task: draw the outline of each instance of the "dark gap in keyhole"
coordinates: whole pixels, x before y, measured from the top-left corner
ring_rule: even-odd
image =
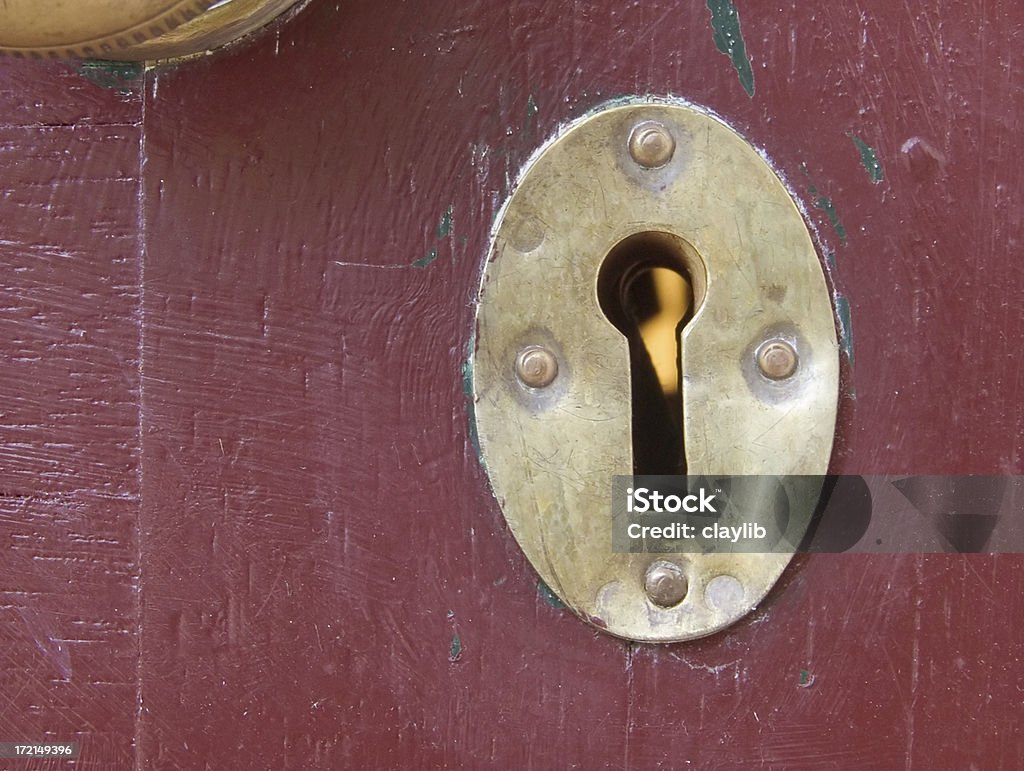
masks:
[[[647,232],[628,237],[615,246],[603,262],[598,281],[598,299],[605,315],[629,341],[634,474],[669,475],[686,473],[683,425],[680,331],[693,315],[694,303],[692,283],[686,269],[679,243],[665,233]]]

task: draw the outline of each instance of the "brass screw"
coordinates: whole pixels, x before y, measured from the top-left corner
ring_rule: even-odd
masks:
[[[649,566],[645,578],[645,589],[648,596],[653,603],[661,607],[668,608],[676,606],[684,600],[688,591],[688,582],[684,571],[677,565],[671,562],[663,561],[656,561]]]
[[[773,380],[781,380],[792,376],[798,365],[798,356],[796,350],[791,344],[783,340],[775,339],[764,343],[759,349],[756,355],[759,368],[764,375]]]
[[[629,139],[629,150],[632,157],[640,166],[649,169],[655,169],[665,166],[672,158],[675,148],[675,140],[665,126],[657,122],[647,121],[634,126]]]
[[[558,373],[558,363],[556,358],[550,350],[541,346],[532,345],[525,348],[518,354],[516,361],[516,373],[520,381],[525,385],[531,388],[543,388],[549,386],[554,380]]]

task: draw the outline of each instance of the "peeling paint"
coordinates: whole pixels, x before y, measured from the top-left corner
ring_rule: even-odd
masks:
[[[798,684],[799,687],[804,688],[810,688],[814,683],[815,678],[813,674],[807,670],[800,670]]]
[[[449,204],[438,225],[436,233],[438,238],[441,239],[448,237],[452,231],[453,204]]]
[[[848,133],[847,135],[855,145],[860,154],[862,164],[868,172],[874,185],[884,181],[884,171],[880,162],[874,149],[865,142],[858,136],[852,133]]]
[[[525,117],[520,134],[521,141],[528,146],[534,144],[536,140],[537,118],[539,108],[537,103],[533,94],[529,94],[527,100]]]
[[[852,323],[851,308],[848,300],[843,294],[837,294],[835,298],[835,304],[836,310],[841,326],[841,347],[846,354],[852,368],[854,361]]]
[[[711,14],[711,23],[714,41],[718,50],[729,57],[737,73],[740,83],[748,95],[753,98],[755,91],[754,76],[751,62],[746,50],[741,30],[738,12],[731,0],[707,0],[707,6]]]
[[[551,607],[557,609],[563,609],[567,607],[563,601],[557,596],[543,580],[538,580],[537,589],[538,593],[545,602]]]
[[[79,75],[102,88],[116,91],[122,95],[129,95],[138,91],[140,86],[140,79],[145,67],[141,63],[98,60],[85,60],[76,64],[75,68]]]
[[[475,415],[475,405],[473,389],[473,356],[475,349],[475,335],[472,335],[467,344],[466,356],[462,368],[462,376],[463,394],[465,399],[468,418],[468,431],[469,439],[478,459],[482,458],[481,453]]]
[[[436,239],[443,240],[450,237],[453,232],[453,218],[454,204],[449,204],[440,219],[435,231]],[[418,268],[424,268],[428,266],[438,258],[439,254],[437,246],[431,248],[425,256],[413,262],[412,266]]]
[[[800,168],[801,172],[808,177],[810,183],[807,188],[808,195],[812,197],[814,207],[824,212],[832,227],[841,240],[842,244],[846,246],[848,233],[840,220],[834,205],[829,197],[820,192],[813,180],[806,164],[801,163]],[[828,256],[830,267],[834,267],[835,259],[834,251]]]
[[[532,93],[528,98],[527,105],[527,124],[531,123],[538,113],[539,109]]]
[[[449,658],[449,662],[457,662],[461,657],[463,649],[462,643],[459,635],[457,633],[453,635],[450,646]]]
[[[432,248],[427,255],[413,262],[413,266],[419,268],[425,268],[437,259],[438,255],[438,251],[437,248]]]
[[[815,207],[823,211],[836,233],[839,237],[844,245],[847,243],[847,232],[839,218],[833,203],[830,198],[824,195],[820,194],[816,188],[813,186],[807,189],[811,195],[816,197],[814,201]]]

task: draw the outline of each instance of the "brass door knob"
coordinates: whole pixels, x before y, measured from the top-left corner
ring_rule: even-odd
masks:
[[[89,58],[130,61],[159,60],[194,55],[225,45],[263,26],[289,8],[300,4],[300,0],[7,0],[0,4],[0,53],[22,58]]]

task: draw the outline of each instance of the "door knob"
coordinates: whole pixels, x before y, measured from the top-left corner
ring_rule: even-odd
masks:
[[[0,4],[0,53],[18,57],[45,58],[89,58],[132,61],[155,60],[184,57],[222,46],[257,29],[296,4],[299,0],[129,0],[117,3],[106,0],[7,0]]]

